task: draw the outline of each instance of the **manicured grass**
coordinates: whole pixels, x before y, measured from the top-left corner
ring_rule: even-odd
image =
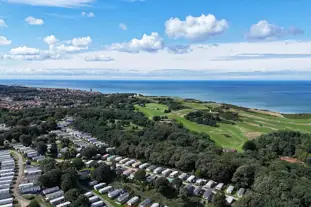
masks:
[[[256,138],[262,134],[271,132],[277,130],[282,130],[286,129],[291,130],[297,130],[302,132],[311,133],[311,115],[305,115],[301,116],[295,115],[285,115],[279,117],[266,114],[243,110],[235,109],[234,110],[239,113],[240,119],[235,125],[219,123],[219,127],[214,127],[198,124],[185,119],[184,116],[191,111],[211,109],[214,107],[220,106],[220,104],[210,103],[187,102],[182,103],[189,108],[165,114],[164,112],[167,108],[167,106],[162,104],[152,103],[148,104],[144,107],[136,106],[136,109],[144,113],[150,119],[155,116],[166,116],[183,124],[184,127],[192,131],[203,133],[207,133],[217,145],[227,148],[234,148],[238,150],[241,150],[244,143],[249,139]]]
[[[115,203],[115,201],[111,199],[106,195],[100,194],[98,191],[94,190],[93,191],[94,193],[101,197],[112,205],[112,206],[117,207],[123,207],[123,205],[118,205],[120,204]]]

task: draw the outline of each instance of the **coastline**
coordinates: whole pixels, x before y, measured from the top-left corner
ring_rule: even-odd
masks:
[[[193,99],[203,101],[210,101],[218,103],[222,103],[264,111],[277,112],[283,114],[311,114],[311,106],[307,103],[311,102],[311,81],[234,81],[190,81],[137,81],[115,81],[63,80],[5,80],[0,80],[0,84],[7,85],[19,85],[28,87],[41,88],[69,89],[87,91],[91,89],[105,94],[120,93],[138,93],[147,96],[159,96],[178,97],[184,99]]]

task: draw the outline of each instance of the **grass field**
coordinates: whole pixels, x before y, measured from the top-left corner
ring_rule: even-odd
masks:
[[[136,106],[136,109],[142,112],[151,119],[155,116],[168,116],[169,119],[175,120],[183,124],[188,129],[192,131],[209,134],[211,138],[219,145],[226,148],[233,148],[240,150],[245,141],[249,139],[254,139],[262,134],[272,132],[272,131],[285,129],[294,130],[311,133],[311,115],[305,115],[301,116],[295,115],[286,115],[276,114],[277,116],[264,112],[257,112],[238,109],[231,109],[239,113],[240,121],[236,122],[235,125],[229,124],[219,123],[219,127],[213,127],[192,122],[183,117],[188,113],[197,110],[213,110],[214,106],[219,108],[220,104],[212,103],[182,102],[184,105],[189,108],[165,114],[164,110],[169,109],[166,105],[154,103],[146,104],[146,107]]]

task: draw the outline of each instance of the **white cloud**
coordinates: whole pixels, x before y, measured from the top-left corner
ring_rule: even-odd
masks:
[[[89,49],[86,47],[78,47],[70,45],[60,44],[62,45],[50,45],[50,51],[65,53],[79,52],[80,51]]]
[[[81,7],[90,5],[91,3],[95,1],[96,0],[6,0],[10,3],[17,3],[30,5],[39,6],[43,6],[60,7]]]
[[[2,36],[0,36],[0,46],[4,46],[9,45],[13,42],[12,41],[7,39],[6,37]]]
[[[156,52],[160,50],[164,49],[164,43],[163,38],[160,37],[158,33],[153,32],[151,35],[144,34],[142,38],[140,39],[133,38],[130,42],[120,43],[115,43],[108,47],[108,49],[115,50],[123,52],[136,53],[138,53],[142,51],[147,52]]]
[[[84,61],[91,61],[89,62],[96,61],[107,62],[114,61],[114,59],[108,56],[97,54],[93,54],[88,56],[87,55],[84,59],[86,60]]]
[[[292,27],[293,28],[286,29],[282,27],[272,24],[265,20],[262,20],[257,23],[252,25],[249,31],[246,36],[248,39],[259,40],[271,40],[279,38],[285,36],[295,35],[302,34],[304,31],[300,29]]]
[[[87,47],[92,41],[91,37],[87,36],[88,37],[81,37],[72,39],[72,45],[76,47]]]
[[[127,29],[127,28],[126,24],[122,23],[120,23],[119,26],[120,29],[124,31],[128,30]]]
[[[40,51],[39,49],[34,48],[30,48],[26,46],[24,46],[22,47],[14,48],[10,50],[10,54],[13,55],[38,55]]]
[[[215,16],[211,14],[206,15],[202,14],[201,16],[197,17],[189,16],[183,21],[178,18],[171,18],[167,20],[165,24],[166,34],[170,37],[176,39],[180,38],[184,38],[189,39],[195,41],[203,41],[208,39],[213,36],[223,33],[228,27],[228,23],[225,19],[217,20]]]
[[[49,45],[54,45],[58,42],[60,41],[53,35],[49,35],[51,36],[47,36],[42,40]]]
[[[43,25],[44,23],[45,22],[41,19],[36,18],[31,16],[27,17],[26,16],[25,21],[30,25]]]
[[[92,12],[87,13],[89,12],[83,12],[81,13],[82,17],[86,17],[91,18],[95,16],[96,15]]]
[[[6,23],[3,19],[0,19],[0,29],[2,27],[3,28],[8,27]]]

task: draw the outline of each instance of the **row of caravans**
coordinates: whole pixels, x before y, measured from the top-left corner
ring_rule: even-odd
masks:
[[[13,197],[12,197],[10,188],[14,181],[15,173],[15,161],[11,156],[10,152],[7,150],[1,150],[0,153],[0,206],[3,207],[13,207]]]

